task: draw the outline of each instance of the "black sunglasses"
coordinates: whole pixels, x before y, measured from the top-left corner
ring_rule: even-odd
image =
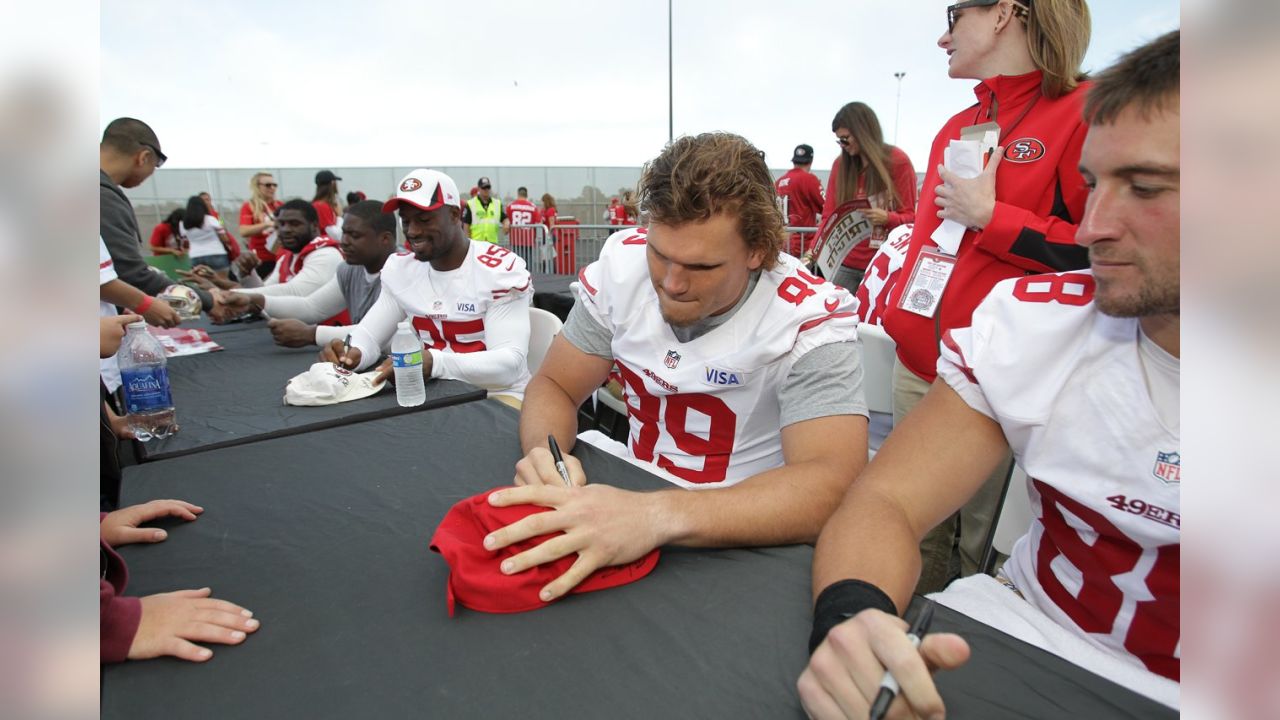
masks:
[[[975,7],[986,7],[997,4],[1000,0],[965,0],[967,1],[958,3],[948,6],[946,10],[948,33],[953,32],[957,17],[956,12],[963,9]]]
[[[162,167],[168,158],[155,146],[146,142],[141,142],[140,144],[152,151],[156,159],[155,167],[158,168]]]
[[[947,21],[949,34],[953,32],[957,16],[955,11],[967,8],[976,7],[986,7],[998,4],[999,0],[968,0],[947,7]],[[1029,13],[1030,0],[1025,0],[1025,3],[1015,0],[1011,4],[1015,16],[1025,21]]]

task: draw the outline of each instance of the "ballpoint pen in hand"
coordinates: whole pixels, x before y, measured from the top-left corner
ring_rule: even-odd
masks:
[[[548,435],[548,444],[556,469],[567,487],[572,487],[569,473],[562,454],[554,435]]]
[[[886,714],[899,689],[898,681],[886,670],[879,690],[870,710],[869,716],[870,720],[882,720]],[[927,599],[923,599],[924,603],[910,627],[907,637],[917,649],[928,631],[934,612],[934,603]]]

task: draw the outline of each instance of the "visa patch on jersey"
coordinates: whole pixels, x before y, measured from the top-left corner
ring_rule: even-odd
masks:
[[[1164,452],[1157,452],[1157,456],[1152,472],[1155,477],[1166,483],[1180,483],[1180,453],[1176,451],[1166,453]]]
[[[745,385],[747,378],[747,374],[741,371],[734,371],[706,366],[704,369],[704,382],[709,385],[726,387],[741,386]]]
[[[476,313],[476,305],[472,302],[457,302],[457,311],[463,313]]]

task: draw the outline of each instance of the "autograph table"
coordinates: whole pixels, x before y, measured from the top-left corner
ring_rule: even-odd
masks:
[[[485,390],[462,381],[434,380],[426,384],[426,402],[418,407],[399,407],[392,385],[370,397],[329,406],[301,407],[283,405],[284,388],[289,379],[307,370],[317,360],[318,347],[292,349],[276,346],[264,324],[253,329],[220,333],[211,337],[225,349],[209,353],[171,358],[167,363],[180,431],[164,439],[135,444],[142,462],[174,457],[322,429],[423,411],[486,398]]]
[[[210,585],[215,595],[252,609],[263,627],[240,646],[214,646],[214,657],[203,666],[167,658],[104,667],[102,717],[135,719],[155,717],[386,718],[803,718],[794,684],[807,659],[811,547],[717,550],[666,549],[652,574],[630,585],[568,597],[541,610],[504,616],[462,609],[451,619],[445,608],[446,563],[426,547],[437,523],[457,500],[511,481],[518,452],[516,412],[496,402],[471,403],[286,437],[127,468],[124,505],[164,496],[202,504],[206,511],[195,523],[168,522],[169,538],[161,544],[125,546],[133,596]],[[1173,711],[940,606],[933,627],[968,636],[975,654],[965,669],[939,676],[951,718],[1175,717]],[[670,487],[640,469],[581,443],[575,450],[589,478],[631,489]]]

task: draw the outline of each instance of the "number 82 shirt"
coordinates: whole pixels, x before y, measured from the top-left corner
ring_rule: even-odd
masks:
[[[953,330],[944,335],[937,372],[971,407],[999,423],[1027,480],[1034,517],[1029,532],[1018,541],[1002,571],[1029,602],[1062,627],[1076,632],[1089,643],[1175,682],[1180,679],[1180,449],[1177,416],[1177,361],[1141,335],[1137,318],[1109,317],[1093,304],[1094,278],[1088,271],[1023,277],[999,282],[973,315],[971,327]]]

